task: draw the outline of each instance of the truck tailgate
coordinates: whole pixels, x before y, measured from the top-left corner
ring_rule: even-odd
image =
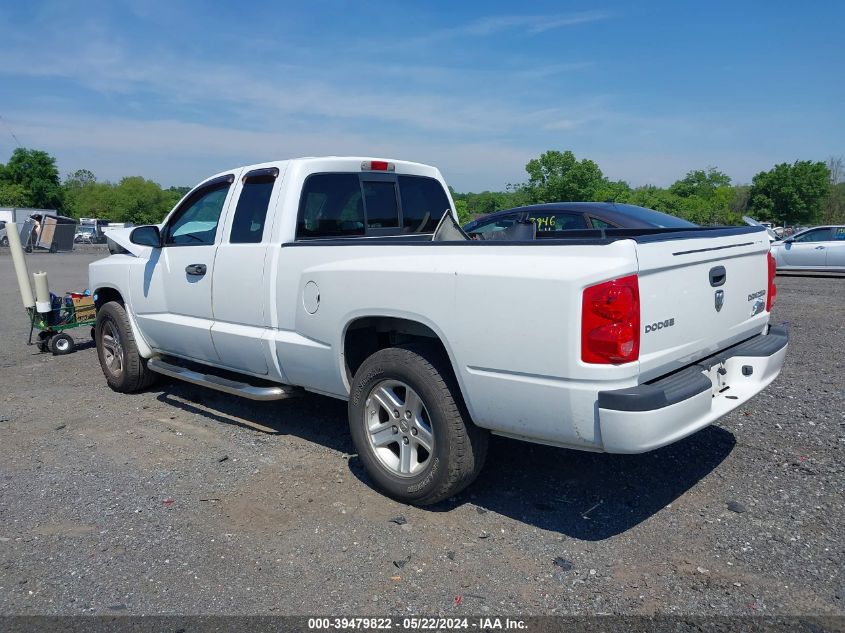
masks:
[[[712,236],[679,239],[667,236],[639,239],[637,245],[641,315],[640,378],[643,382],[677,369],[761,332],[769,319],[765,309],[768,284],[768,261],[769,241],[764,231],[752,232],[728,229]]]

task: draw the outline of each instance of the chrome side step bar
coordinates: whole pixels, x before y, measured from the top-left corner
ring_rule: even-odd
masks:
[[[285,399],[299,394],[297,389],[291,387],[275,386],[260,387],[210,374],[205,374],[177,365],[169,363],[157,357],[147,360],[147,368],[157,373],[197,385],[206,387],[253,400],[264,401]]]

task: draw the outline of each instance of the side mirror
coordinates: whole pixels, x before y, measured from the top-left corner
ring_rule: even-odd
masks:
[[[159,228],[155,225],[139,226],[131,231],[130,236],[130,240],[133,244],[157,248],[161,248],[161,236]]]

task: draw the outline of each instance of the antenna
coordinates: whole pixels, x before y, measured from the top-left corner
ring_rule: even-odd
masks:
[[[0,121],[2,121],[4,126],[12,137],[19,148],[23,147],[22,145],[8,124],[4,118],[0,114]]]

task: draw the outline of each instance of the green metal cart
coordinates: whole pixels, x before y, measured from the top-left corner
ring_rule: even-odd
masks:
[[[37,331],[37,339],[34,343],[42,353],[49,351],[56,355],[64,355],[74,351],[76,344],[74,340],[66,331],[75,328],[87,326],[91,328],[90,333],[92,340],[95,335],[94,326],[96,322],[95,318],[80,318],[76,307],[73,302],[62,298],[61,306],[53,308],[50,312],[42,313],[37,312],[35,308],[27,308],[31,326],[28,341],[29,346],[33,344],[33,333]],[[78,311],[87,316],[91,311],[88,309]]]

